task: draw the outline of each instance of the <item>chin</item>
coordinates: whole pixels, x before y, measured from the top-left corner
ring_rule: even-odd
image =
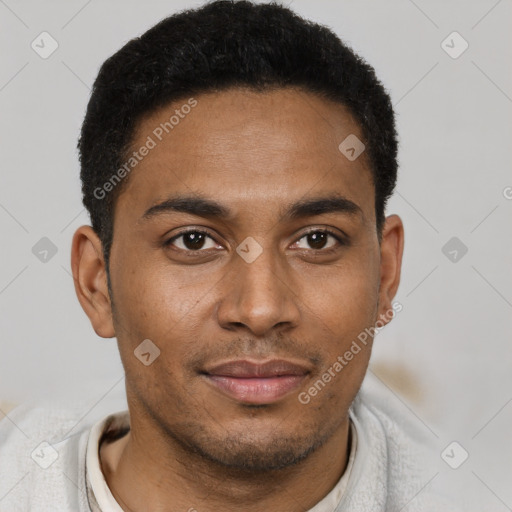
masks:
[[[270,434],[272,438],[264,434],[258,436],[253,433],[247,434],[230,435],[218,438],[200,436],[193,439],[189,439],[187,443],[189,449],[197,455],[226,469],[230,469],[252,473],[286,469],[297,465],[305,459],[325,442],[328,436],[320,437],[320,433],[316,432],[316,436],[302,437],[295,436],[281,432],[277,434],[274,429]]]

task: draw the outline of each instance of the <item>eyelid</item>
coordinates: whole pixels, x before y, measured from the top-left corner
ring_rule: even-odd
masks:
[[[293,244],[295,244],[311,233],[318,233],[318,232],[330,235],[338,242],[339,246],[345,246],[349,245],[349,237],[345,233],[341,234],[329,228],[323,227],[313,227],[302,233],[296,240]],[[338,249],[335,247],[324,249],[295,249],[301,251],[311,251],[319,253],[326,253]]]
[[[305,237],[312,233],[324,233],[335,238],[338,243],[343,246],[349,245],[349,238],[345,233],[341,234],[334,230],[326,227],[316,227],[314,226],[309,228],[298,236],[292,244],[292,245],[297,243]],[[217,245],[222,245],[217,241],[215,236],[210,233],[207,229],[202,227],[195,228],[186,228],[164,241],[164,246],[170,246],[177,239],[189,233],[197,233],[205,235],[212,239]],[[193,253],[197,253],[210,251],[211,249],[186,250],[177,248],[178,251]],[[334,249],[331,248],[327,249],[297,249],[295,250],[322,252],[327,252]]]
[[[311,233],[320,232],[326,233],[331,235],[336,238],[342,242],[348,243],[349,237],[343,231],[339,230],[335,230],[328,227],[314,227],[306,229],[308,231],[303,232],[299,239],[299,240],[303,237]]]
[[[207,236],[213,240],[216,244],[221,245],[216,239],[217,238],[204,228],[202,227],[200,228],[186,228],[174,235],[170,238],[165,240],[164,243],[165,247],[169,245],[177,239],[182,236],[191,233],[196,233],[203,234]],[[189,251],[192,252],[201,252],[201,250],[196,251]]]

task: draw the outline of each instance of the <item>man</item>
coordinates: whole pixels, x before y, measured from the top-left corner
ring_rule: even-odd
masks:
[[[360,388],[367,369],[375,332],[389,322],[402,306],[393,300],[399,286],[404,234],[400,217],[383,213],[396,181],[397,142],[391,101],[371,68],[327,29],[302,19],[282,6],[222,0],[171,16],[125,46],[103,64],[93,88],[79,142],[83,198],[93,225],[78,228],[72,243],[72,269],[77,296],[97,335],[116,339],[125,371],[128,411],[116,412],[71,436],[64,435],[73,417],[56,411],[41,413],[35,438],[48,440],[31,458],[45,461],[26,470],[28,479],[9,492],[2,506],[8,510],[213,512],[218,511],[351,511],[446,510],[430,491],[427,461],[410,420]],[[0,428],[0,463],[35,449],[34,439],[22,440],[14,427],[4,421]],[[27,432],[37,417],[21,409],[10,418]],[[52,449],[59,457],[50,463]]]

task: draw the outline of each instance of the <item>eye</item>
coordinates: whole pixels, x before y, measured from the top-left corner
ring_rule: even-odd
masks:
[[[197,252],[201,250],[215,248],[219,246],[211,236],[207,232],[199,230],[189,230],[176,235],[168,240],[163,244],[166,246],[173,246],[184,251],[193,251]]]
[[[347,245],[342,237],[329,230],[324,229],[320,230],[317,229],[310,232],[300,238],[294,245],[297,245],[297,249],[308,249],[324,251],[335,248],[340,245]]]
[[[205,252],[210,249],[222,248],[208,232],[196,229],[180,232],[163,243],[165,247],[171,246],[179,251],[192,253]],[[339,246],[347,245],[347,242],[338,234],[326,229],[317,229],[309,232],[302,236],[294,245],[296,249],[309,249],[314,251],[329,252],[336,249]]]

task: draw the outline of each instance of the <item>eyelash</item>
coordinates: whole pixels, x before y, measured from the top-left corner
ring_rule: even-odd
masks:
[[[304,234],[293,243],[295,243],[307,236],[314,233],[323,233],[332,236],[337,241],[340,246],[345,246],[349,245],[347,240],[337,233],[324,227],[323,229],[312,229]],[[183,231],[175,235],[162,244],[166,247],[171,246],[174,241],[187,234],[194,233],[208,236],[210,238],[216,243],[218,243],[212,235],[207,231],[199,229],[188,229],[190,230]],[[208,250],[199,249],[195,251],[193,250],[186,250],[178,248],[176,250],[192,256],[204,252],[208,252]],[[327,249],[313,249],[309,250],[319,253],[327,254],[331,253],[337,249],[337,247],[331,247]],[[296,249],[299,250],[307,250],[309,249]]]

